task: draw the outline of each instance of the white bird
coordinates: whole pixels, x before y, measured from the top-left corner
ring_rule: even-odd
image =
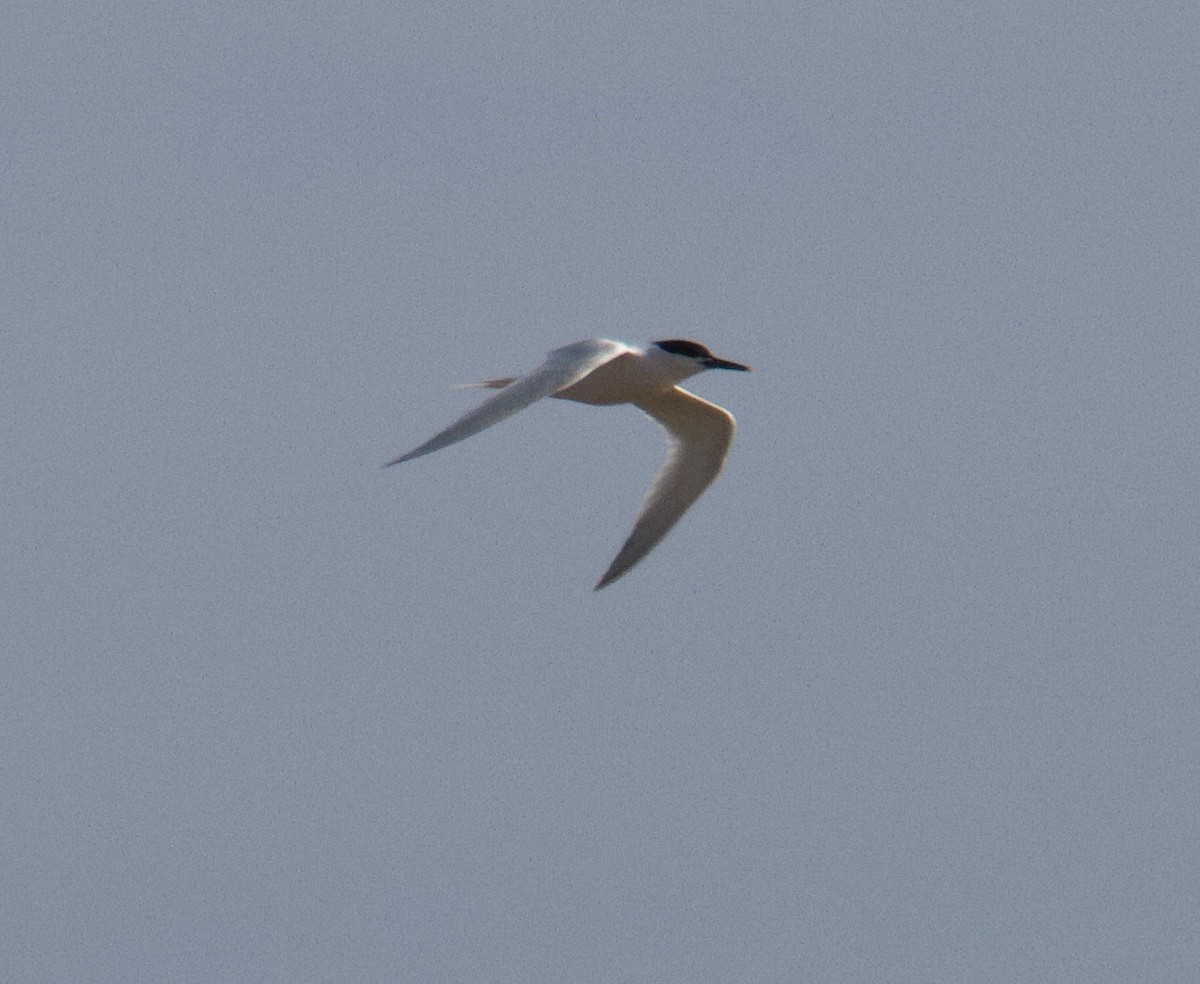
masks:
[[[501,391],[416,449],[387,462],[388,466],[418,458],[472,436],[542,398],[552,397],[596,405],[634,404],[657,421],[669,432],[669,454],[650,488],[628,538],[594,589],[600,590],[626,573],[651,551],[720,473],[735,431],[735,419],[728,411],[687,391],[676,384],[707,369],[750,370],[748,366],[716,357],[701,343],[676,339],[657,341],[644,350],[605,338],[577,342],[551,351],[542,365],[525,376],[490,380],[477,385]]]

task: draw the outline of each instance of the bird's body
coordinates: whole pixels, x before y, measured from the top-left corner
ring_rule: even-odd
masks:
[[[593,405],[634,404],[656,420],[669,432],[671,447],[666,461],[651,487],[630,536],[598,584],[597,590],[616,580],[643,558],[663,537],[720,472],[734,434],[735,420],[729,412],[679,387],[678,383],[709,368],[745,370],[749,367],[713,356],[702,344],[683,340],[661,340],[642,350],[614,341],[601,339],[578,342],[552,351],[544,364],[525,376],[490,380],[480,385],[500,391],[430,440],[387,464],[393,465],[419,457],[465,439],[542,398],[553,397]]]

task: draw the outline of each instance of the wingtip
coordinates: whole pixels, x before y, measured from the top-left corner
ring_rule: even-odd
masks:
[[[625,574],[628,573],[628,569],[615,571],[610,567],[595,585],[592,591],[600,591],[617,580]]]
[[[419,448],[401,455],[385,463],[381,467],[385,469],[411,460],[420,457],[429,452]]]

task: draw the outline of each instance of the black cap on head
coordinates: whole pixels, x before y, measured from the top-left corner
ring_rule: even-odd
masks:
[[[699,359],[711,358],[712,354],[708,348],[696,342],[682,339],[670,339],[654,342],[656,346],[669,353]]]
[[[726,369],[744,371],[748,371],[749,367],[742,364],[719,358],[713,355],[707,347],[693,341],[680,339],[672,339],[653,342],[655,346],[669,353],[694,359],[706,368],[711,369]]]

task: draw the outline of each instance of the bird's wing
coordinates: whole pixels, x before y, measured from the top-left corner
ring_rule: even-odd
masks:
[[[504,419],[531,404],[577,382],[596,368],[630,349],[623,344],[603,338],[578,342],[552,351],[542,365],[525,376],[508,383],[494,396],[488,399],[447,428],[417,448],[388,462],[390,466],[434,452],[471,436]]]
[[[735,430],[735,420],[729,412],[678,387],[636,401],[639,407],[667,429],[670,439],[670,451],[650,489],[630,535],[595,589],[601,589],[626,573],[651,551],[719,474],[726,458]]]

